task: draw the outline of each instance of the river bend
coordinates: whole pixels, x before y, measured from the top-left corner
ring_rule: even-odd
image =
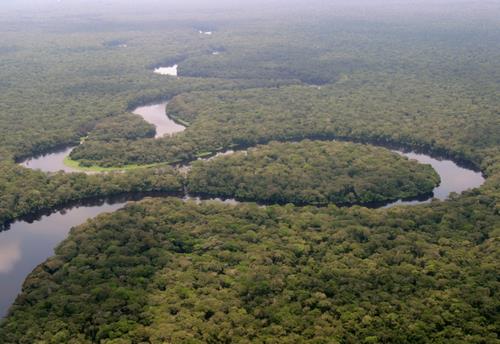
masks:
[[[116,200],[101,201],[97,204],[77,206],[42,217],[33,221],[17,221],[12,224],[9,231],[0,232],[0,284],[2,293],[0,295],[0,317],[5,316],[8,309],[21,289],[24,279],[35,267],[53,254],[54,247],[67,237],[70,228],[102,213],[115,211],[124,205],[129,198]],[[446,200],[452,192],[459,193],[469,189],[479,187],[485,181],[481,173],[462,167],[448,159],[442,159],[423,154],[412,152],[406,152],[395,150],[397,153],[425,164],[430,164],[440,176],[441,184],[433,190],[433,197],[442,200]],[[182,131],[186,128],[166,116],[166,102],[140,107],[132,111],[157,127],[156,137],[172,134]],[[63,161],[70,153],[73,148],[66,148],[21,162],[24,167],[50,172],[62,171],[75,173],[78,169],[66,166]],[[430,202],[431,197],[423,200],[401,200],[380,206],[389,207],[400,205],[414,205]],[[239,203],[234,200],[213,199],[230,204]],[[192,198],[186,195],[185,199],[193,199],[199,202],[199,198]],[[185,165],[180,168],[189,169],[189,165]],[[218,152],[217,156],[227,154]],[[227,151],[228,155],[234,151]]]

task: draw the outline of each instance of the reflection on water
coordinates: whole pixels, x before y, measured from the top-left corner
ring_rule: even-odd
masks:
[[[440,185],[433,190],[433,195],[424,199],[399,200],[388,204],[374,204],[370,207],[391,207],[397,205],[415,205],[430,202],[433,197],[442,200],[446,200],[452,192],[460,193],[466,190],[481,186],[485,180],[481,173],[459,166],[451,160],[435,158],[425,154],[411,152],[393,151],[424,164],[430,164],[439,175],[441,179]],[[166,102],[162,103],[138,108],[133,112],[140,115],[147,121],[155,125],[157,129],[156,137],[183,131],[185,127],[176,123],[165,115]],[[78,170],[65,166],[63,162],[65,157],[68,156],[73,148],[66,149],[27,160],[21,163],[23,166],[34,169],[39,169],[46,172],[55,172],[61,170],[68,172],[74,172]],[[233,154],[236,151],[230,150],[220,152],[209,158],[205,158],[200,160],[210,160],[221,156]],[[186,174],[190,169],[190,165],[183,165],[179,167],[181,173]]]
[[[406,152],[395,150],[393,151],[410,159],[415,160],[422,164],[427,164],[431,165],[440,177],[441,181],[439,185],[433,189],[432,195],[424,195],[405,200],[398,200],[390,203],[384,202],[378,202],[367,205],[371,208],[382,208],[392,207],[398,205],[415,205],[428,203],[434,198],[441,200],[446,200],[452,192],[458,193],[481,186],[485,180],[481,172],[474,171],[460,166],[451,160],[435,158],[425,154],[421,154],[413,152]],[[234,154],[235,150],[226,150],[228,151],[220,152],[209,158],[199,159],[207,161],[224,156]],[[186,174],[190,171],[190,166],[181,166],[181,172]],[[232,199],[228,199],[229,203],[234,204],[236,201]],[[213,200],[220,200],[218,199],[206,198]]]
[[[232,198],[227,198],[209,197],[205,197],[195,196],[185,195],[183,198],[184,201],[193,201],[197,204],[201,204],[203,202],[215,202],[222,203],[230,205],[236,205],[242,203]]]
[[[168,134],[169,135],[183,131],[187,128],[186,127],[175,122],[166,115],[166,106],[168,102],[164,102],[162,103],[139,107],[132,111],[135,114],[140,115],[143,119],[152,124],[156,127],[156,133],[155,137],[158,138]],[[64,164],[64,160],[69,156],[74,147],[67,147],[69,148],[59,149],[53,152],[31,158],[19,163],[24,167],[32,169],[37,169],[46,172],[56,172],[61,171],[68,172],[81,172],[83,171],[76,168],[69,167]],[[89,174],[93,172],[85,172]]]
[[[156,127],[156,133],[155,137],[158,138],[168,134],[170,135],[179,132],[184,131],[186,127],[177,123],[171,119],[166,115],[166,107],[169,102],[163,102],[163,103],[146,106],[139,107],[134,110],[133,113],[139,115],[146,121],[152,124]]]
[[[23,166],[32,169],[37,169],[41,170],[45,172],[56,172],[60,171],[69,172],[77,172],[80,170],[73,168],[69,167],[64,164],[64,159],[70,154],[74,147],[70,147],[58,150],[53,152],[28,159],[20,163]]]
[[[9,230],[0,232],[0,317],[3,317],[21,289],[22,284],[28,274],[38,265],[54,254],[54,249],[60,242],[66,238],[71,227],[84,223],[88,219],[104,212],[112,212],[126,204],[122,201],[114,204],[108,203],[91,206],[80,206],[43,217],[39,220],[30,223],[26,221],[19,221],[12,224]]]
[[[16,263],[20,260],[21,256],[21,252],[20,241],[15,239],[10,241],[0,241],[0,274],[6,274],[10,273],[13,269]]]
[[[100,213],[116,210],[124,204],[124,199],[108,202],[103,201],[99,204],[90,206],[81,206],[40,218],[31,223],[27,221],[18,221],[11,225],[10,230],[0,233],[0,316],[4,315],[18,293],[25,278],[35,267],[53,254],[53,248],[67,236],[69,229]],[[440,176],[441,184],[434,189],[434,197],[441,200],[447,199],[451,192],[460,193],[468,189],[479,187],[484,181],[482,174],[459,166],[451,160],[433,158],[425,154],[409,153],[394,151],[400,154],[425,164],[430,164]],[[166,103],[138,108],[135,112],[158,126],[158,136],[184,130],[184,127],[174,123],[165,114]],[[71,172],[62,162],[72,149],[63,150],[21,163],[26,167],[39,168],[45,171],[54,171],[61,170]],[[433,197],[427,199],[406,201],[400,200],[384,206],[389,207],[397,205],[413,205],[429,202]],[[210,200],[232,204],[240,203],[233,199],[223,199],[206,197]],[[185,196],[184,199],[199,202],[205,198]],[[216,154],[217,157],[234,153],[233,149]],[[157,116],[166,121],[162,124],[156,124]],[[380,204],[373,207],[380,207],[385,205]],[[134,199],[131,195],[126,199]]]
[[[397,153],[424,164],[430,164],[439,175],[442,183],[433,190],[433,197],[440,200],[446,200],[452,192],[458,193],[481,186],[485,180],[481,172],[478,172],[465,168],[459,166],[454,162],[450,160],[433,158],[425,154],[421,154],[412,152],[408,152],[394,151]],[[400,200],[385,206],[390,207],[397,205],[413,205],[431,202],[432,197],[425,200],[416,200],[404,201]]]

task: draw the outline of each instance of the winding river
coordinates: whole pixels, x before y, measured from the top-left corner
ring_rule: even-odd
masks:
[[[166,135],[171,135],[182,131],[186,128],[166,116],[166,107],[169,102],[163,102],[161,103],[139,107],[132,111],[135,114],[139,115],[146,121],[152,124],[156,127],[156,132],[155,139]],[[70,154],[74,147],[68,147],[45,154],[33,157],[22,162],[21,165],[27,168],[36,169],[46,172],[56,172],[61,171],[68,172],[82,172],[81,170],[66,165],[64,161]]]
[[[75,168],[70,167],[64,164],[65,158],[69,156],[74,147],[66,147],[68,148],[59,149],[54,151],[50,153],[44,154],[30,158],[21,162],[21,165],[27,168],[39,170],[46,172],[56,172],[60,171],[69,172],[79,172],[79,170]]]
[[[478,187],[483,184],[484,178],[481,173],[467,168],[462,167],[453,161],[448,159],[443,159],[425,154],[413,152],[407,152],[399,150],[393,150],[394,152],[424,164],[430,164],[439,175],[442,183],[433,190],[433,197],[428,197],[422,200],[400,200],[382,206],[389,207],[397,205],[415,205],[430,202],[431,198],[436,198],[440,200],[446,200],[451,192],[460,193],[466,190]],[[166,115],[166,107],[169,102],[162,102],[160,103],[136,108],[133,113],[141,116],[144,120],[156,126],[156,138],[166,135],[171,135],[183,131],[185,127],[175,122]],[[23,161],[21,165],[33,169],[38,169],[45,172],[56,172],[61,170],[67,172],[78,172],[79,170],[65,165],[64,160],[70,153],[74,147],[70,147]],[[223,152],[219,152],[209,159],[233,153],[233,149]],[[179,168],[185,171],[189,169],[189,165],[184,165]]]
[[[70,228],[102,213],[115,211],[124,205],[130,197],[125,199],[103,200],[93,204],[84,204],[47,215],[33,221],[18,221],[13,223],[8,231],[0,232],[0,284],[2,293],[0,295],[0,317],[4,316],[17,295],[20,291],[25,278],[35,267],[52,255],[54,247],[68,236]],[[441,184],[433,190],[434,197],[441,200],[447,199],[451,192],[460,193],[468,189],[478,187],[485,181],[481,173],[461,167],[451,160],[438,158],[423,154],[395,150],[395,152],[425,164],[430,164],[441,177]],[[141,116],[147,121],[155,125],[157,129],[157,137],[182,131],[186,128],[176,123],[165,115],[166,103],[166,102],[137,108],[133,112]],[[68,156],[73,148],[67,148],[52,153],[30,159],[21,163],[24,167],[50,172],[62,170],[66,172],[73,172],[77,170],[64,165],[64,158]],[[389,207],[397,205],[412,205],[430,202],[431,198],[421,200],[401,200],[382,206]],[[234,205],[237,201],[214,199]],[[193,199],[198,202],[200,199],[187,196],[184,199]],[[231,154],[232,150],[217,155]],[[189,169],[188,165],[181,168]]]

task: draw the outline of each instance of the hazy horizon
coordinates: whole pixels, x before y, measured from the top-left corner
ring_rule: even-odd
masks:
[[[387,15],[394,16],[405,14],[411,16],[425,15],[464,16],[489,18],[494,19],[500,10],[500,2],[496,1],[462,0],[418,0],[414,1],[394,0],[340,0],[335,1],[321,0],[273,0],[269,1],[261,0],[248,1],[228,0],[207,1],[197,0],[180,1],[176,0],[148,0],[139,2],[132,2],[124,0],[93,0],[89,1],[79,0],[5,0],[0,3],[0,13],[10,13],[24,17],[34,14],[67,14],[71,15],[80,14],[100,15],[114,13],[142,15],[147,14],[164,15],[169,17],[173,14],[167,11],[198,13],[224,11],[236,13],[251,10],[258,14],[264,15],[268,12],[289,13],[297,12],[334,15],[371,16]]]

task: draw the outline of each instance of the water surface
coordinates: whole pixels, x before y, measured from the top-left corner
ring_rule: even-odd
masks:
[[[52,255],[54,247],[61,241],[66,238],[71,227],[82,223],[86,220],[103,212],[114,211],[125,204],[125,199],[103,202],[96,205],[79,206],[47,216],[33,222],[21,221],[13,223],[8,231],[0,232],[0,317],[3,316],[21,289],[22,284],[27,275],[39,264]],[[481,173],[459,166],[451,160],[435,158],[428,155],[411,152],[394,151],[397,153],[425,164],[430,164],[440,176],[441,184],[433,190],[433,197],[442,200],[446,200],[452,192],[460,193],[468,189],[479,187],[485,180]],[[62,162],[72,149],[63,150],[25,161],[22,165],[31,168],[37,168],[49,172],[60,170],[71,172]],[[172,128],[172,122],[165,114],[166,103],[137,108],[134,112],[146,117],[151,116],[156,121],[157,116],[167,120],[166,124],[167,128],[159,130],[158,135],[170,134],[185,129],[181,126]],[[395,202],[376,205],[373,207],[390,207],[398,205],[414,205],[430,202],[432,197],[418,200],[399,200]],[[231,199],[207,198],[213,201],[217,201],[229,204],[237,204],[237,200]],[[234,153],[233,149],[224,152],[220,152],[206,160]],[[200,202],[203,198],[185,195],[184,199]],[[184,173],[188,172],[190,165],[183,165]],[[132,195],[127,198],[132,199]]]
[[[154,73],[162,75],[174,76],[178,76],[178,65],[176,64],[172,66],[163,67],[159,67],[154,69]]]
[[[166,107],[169,102],[163,102],[163,103],[139,107],[134,110],[133,109],[133,113],[139,115],[146,121],[152,124],[156,127],[156,133],[155,137],[158,138],[168,134],[171,135],[185,130],[186,127],[177,123],[171,119],[166,115]]]
[[[101,213],[115,211],[126,203],[122,200],[117,202],[109,201],[102,201],[98,204],[86,206],[79,206],[54,213],[31,222],[25,221],[18,221],[13,223],[8,230],[0,232],[0,317],[4,316],[20,291],[23,283],[27,276],[38,265],[54,254],[54,248],[68,236],[70,228],[83,223],[88,219],[96,216]]]
[[[27,159],[20,163],[23,166],[27,168],[44,171],[45,172],[56,172],[60,171],[69,172],[81,172],[81,170],[66,166],[64,163],[64,159],[69,156],[74,147],[66,147],[68,148],[59,149],[52,152]]]
[[[448,159],[435,158],[425,154],[412,152],[393,151],[423,164],[430,164],[440,177],[441,180],[440,185],[433,189],[433,196],[424,200],[399,200],[386,205],[386,207],[391,207],[397,205],[412,205],[428,203],[434,198],[444,201],[449,198],[449,195],[453,192],[458,193],[481,186],[485,180],[481,172],[474,171],[470,169],[459,166],[458,164]]]
[[[397,153],[424,164],[430,164],[439,175],[441,180],[440,185],[433,189],[433,196],[422,199],[399,200],[388,204],[374,204],[373,207],[391,207],[397,205],[416,205],[430,202],[432,198],[436,198],[440,200],[446,200],[452,192],[459,194],[466,190],[476,188],[482,185],[485,180],[481,172],[476,171],[460,166],[451,160],[432,157],[426,154],[393,150]],[[133,112],[142,116],[147,121],[157,126],[157,137],[182,131],[185,127],[176,123],[167,117],[165,113],[166,103],[157,104],[138,108]],[[63,164],[64,158],[69,155],[73,148],[66,149],[21,162],[23,166],[34,169],[39,169],[46,172],[53,172],[61,170],[68,172],[73,172],[78,171]],[[211,157],[199,160],[209,160],[226,155],[233,154],[234,150],[229,150],[215,154]],[[182,173],[186,174],[190,169],[190,164],[178,166]]]
[[[165,135],[171,135],[183,131],[186,127],[175,122],[166,115],[166,107],[168,102],[164,102],[162,103],[139,107],[132,111],[133,113],[138,115],[148,122],[154,125],[156,129],[156,139]],[[40,170],[46,172],[54,172],[63,171],[68,173],[73,172],[82,172],[81,169],[69,167],[64,164],[64,160],[69,156],[71,152],[75,147],[66,147],[68,148],[58,149],[52,152],[30,158],[23,161],[19,164],[27,168]],[[94,172],[85,172],[88,173],[96,173]]]

